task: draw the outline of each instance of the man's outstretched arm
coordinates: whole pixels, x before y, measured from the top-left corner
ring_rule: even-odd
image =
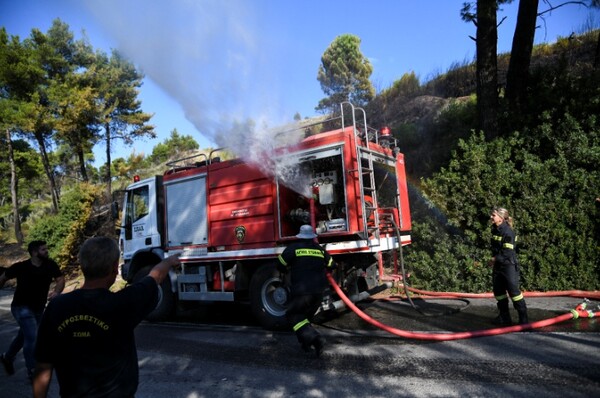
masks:
[[[180,254],[175,254],[165,259],[153,267],[148,275],[151,277],[159,284],[163,281],[166,276],[171,268],[180,264],[179,258]]]

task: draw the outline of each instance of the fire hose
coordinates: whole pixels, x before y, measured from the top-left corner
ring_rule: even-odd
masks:
[[[537,292],[523,292],[524,297],[570,297],[594,299],[600,299],[600,291],[565,290],[563,291]],[[426,296],[438,298],[492,298],[494,297],[493,293],[471,293],[449,292],[436,292],[420,290],[409,286],[405,286],[408,291],[418,294],[422,297]]]
[[[587,299],[569,312],[556,317],[524,324],[475,331],[451,333],[434,333],[414,332],[395,328],[377,321],[362,311],[349,299],[336,282],[331,273],[327,273],[327,279],[337,294],[347,306],[362,319],[368,323],[394,335],[405,338],[423,340],[446,341],[491,336],[546,327],[572,319],[583,318],[592,318],[600,315],[600,311],[596,312],[587,309]],[[492,297],[489,293],[477,294],[443,292],[439,293],[421,291],[410,287],[404,282],[405,291],[408,299],[413,307],[415,307],[407,291],[423,293],[431,296],[457,298],[474,297],[478,298],[485,297]],[[403,281],[407,281],[405,272],[399,226],[392,217],[392,222],[398,237]],[[583,297],[584,293],[589,296],[591,292],[584,292],[577,290],[563,292],[554,292],[556,296],[566,295],[561,293],[575,297]],[[309,199],[310,205],[311,225],[315,229],[315,211],[314,196]],[[596,295],[600,299],[600,292]],[[596,298],[595,292],[591,295]],[[538,296],[543,295],[538,292]]]
[[[414,332],[395,328],[384,324],[374,319],[365,313],[360,309],[349,299],[338,285],[331,274],[327,273],[327,278],[332,287],[345,304],[362,319],[368,323],[394,335],[410,339],[441,341],[445,341],[491,336],[545,327],[572,319],[583,318],[592,318],[600,315],[600,311],[595,312],[587,309],[587,301],[582,302],[574,309],[569,312],[556,317],[520,325],[516,325],[490,329],[465,332],[450,333],[446,332],[442,333],[436,333]]]

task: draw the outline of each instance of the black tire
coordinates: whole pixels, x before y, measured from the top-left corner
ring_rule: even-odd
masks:
[[[271,330],[280,330],[286,328],[287,322],[285,317],[289,295],[288,290],[285,288],[275,264],[265,264],[258,269],[252,277],[250,284],[250,303],[252,312],[257,321],[266,329]]]
[[[175,307],[175,297],[172,291],[169,276],[167,276],[158,287],[158,301],[154,310],[145,317],[146,320],[152,322],[160,322],[169,319],[173,314]],[[133,283],[138,281],[147,276],[152,268],[152,266],[146,266],[138,271],[133,278]]]

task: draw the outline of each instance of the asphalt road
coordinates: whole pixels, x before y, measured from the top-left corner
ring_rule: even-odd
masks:
[[[192,311],[181,315],[173,322],[158,324],[142,323],[136,331],[140,368],[139,397],[270,397],[581,397],[600,396],[600,319],[579,319],[532,331],[443,342],[417,340],[397,337],[368,325],[351,312],[344,311],[336,317],[322,316],[317,327],[326,337],[328,345],[321,359],[301,351],[293,333],[265,331],[255,325],[245,307],[220,304],[209,308],[201,321]],[[490,329],[489,319],[495,315],[493,300],[441,300],[415,301],[421,313],[405,302],[384,300],[363,303],[359,306],[367,313],[382,322],[397,328],[430,333]],[[528,299],[531,321],[550,318],[567,312],[582,300],[569,298]],[[15,376],[0,375],[0,397],[27,397],[31,395],[25,380],[22,355],[18,356]],[[4,350],[17,329],[9,311],[11,290],[0,290],[0,350]],[[55,380],[49,396],[58,396]],[[599,303],[589,303],[594,310]]]

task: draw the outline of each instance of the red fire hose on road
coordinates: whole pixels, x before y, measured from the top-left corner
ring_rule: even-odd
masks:
[[[594,312],[586,309],[587,303],[585,302],[579,305],[568,313],[552,318],[521,325],[517,325],[491,329],[466,332],[450,333],[435,333],[413,332],[395,328],[384,324],[370,317],[361,310],[348,298],[337,284],[332,275],[328,273],[327,275],[328,281],[345,304],[363,320],[385,331],[398,336],[411,339],[441,341],[445,341],[498,335],[507,333],[516,332],[549,326],[558,323],[573,319],[600,316],[600,311]],[[476,295],[477,298],[488,296]],[[446,293],[440,293],[439,295],[448,294]]]
[[[414,332],[398,329],[384,324],[370,317],[357,307],[345,294],[338,285],[331,274],[327,273],[328,281],[345,304],[363,320],[383,330],[395,335],[406,338],[424,340],[445,341],[497,335],[545,327],[571,319],[600,316],[600,312],[586,311],[587,302],[585,302],[579,305],[573,310],[557,317],[525,324],[475,331],[455,333],[432,333]],[[476,294],[443,292],[439,293],[422,291],[405,285],[405,290],[417,293],[438,297],[463,298],[481,298],[494,297],[490,293]],[[589,292],[585,292],[574,290],[566,292],[553,292],[555,296],[561,296],[584,297],[583,292],[589,297]],[[311,224],[314,230],[316,226],[314,196],[309,199],[310,205]],[[398,236],[398,241],[401,242],[400,231],[394,219],[391,220]],[[400,245],[400,253],[402,268],[403,280],[407,280],[406,279],[402,256],[402,245]],[[526,293],[525,296],[551,296],[546,293]],[[600,298],[600,292],[597,295],[592,293],[592,298]]]
[[[524,297],[574,297],[592,299],[600,299],[600,291],[565,290],[567,291],[536,292],[523,292]],[[408,291],[424,296],[443,298],[494,298],[493,293],[471,293],[449,292],[438,292],[426,291],[406,286]]]

